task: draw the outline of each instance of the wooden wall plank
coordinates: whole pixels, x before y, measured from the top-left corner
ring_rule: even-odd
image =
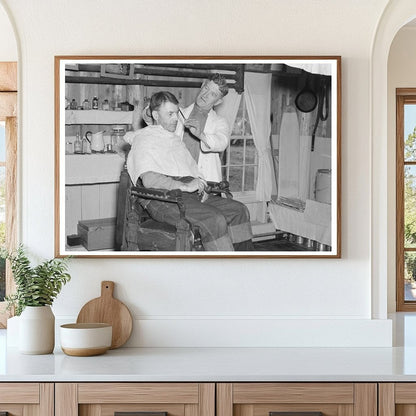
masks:
[[[116,217],[117,205],[117,201],[118,183],[109,183],[105,184],[99,184],[99,213],[97,218],[103,218]]]
[[[81,201],[82,195],[81,191],[81,186],[65,186],[65,231],[66,235],[74,234],[78,234],[77,227],[78,221],[82,219]]]
[[[100,197],[99,199],[100,191],[100,185],[81,185],[81,202],[82,220],[96,219],[99,218],[100,206],[99,208],[100,202]]]

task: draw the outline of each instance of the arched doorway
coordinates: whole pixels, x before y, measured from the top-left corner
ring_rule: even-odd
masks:
[[[374,40],[371,59],[371,116],[372,156],[371,160],[372,168],[372,226],[371,245],[372,263],[372,317],[378,319],[386,319],[388,310],[386,301],[396,285],[392,282],[395,266],[395,227],[391,225],[395,223],[395,176],[391,156],[391,138],[388,133],[389,108],[388,97],[388,60],[390,48],[393,40],[400,28],[416,17],[416,5],[413,0],[399,0],[389,3],[380,19]]]

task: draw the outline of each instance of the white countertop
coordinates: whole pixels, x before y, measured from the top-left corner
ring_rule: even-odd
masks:
[[[266,381],[270,382],[301,381],[416,381],[416,348],[407,348],[398,347],[394,348],[123,348],[109,351],[103,355],[94,357],[69,357],[56,347],[54,355],[23,355],[13,348],[5,349],[0,359],[0,381],[79,382],[99,381],[152,382],[176,381],[181,382],[209,382]]]
[[[90,357],[73,357],[65,355],[57,344],[53,355],[24,355],[19,353],[16,347],[7,347],[6,338],[7,330],[0,330],[0,381],[73,382],[210,382],[314,382],[335,381],[368,382],[416,381],[416,327],[416,314],[396,314],[393,318],[396,347],[380,348],[122,348],[111,350],[100,356]]]

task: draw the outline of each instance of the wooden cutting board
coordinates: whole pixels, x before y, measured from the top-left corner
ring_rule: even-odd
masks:
[[[121,346],[127,341],[131,334],[132,330],[132,317],[127,307],[120,301],[113,297],[113,293],[115,284],[111,281],[103,281],[101,284],[101,296],[90,301],[85,304],[80,311],[77,318],[77,323],[107,323],[112,325],[112,340],[111,349],[117,348]]]

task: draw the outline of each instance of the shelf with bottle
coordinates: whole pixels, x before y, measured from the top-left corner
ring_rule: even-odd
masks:
[[[122,111],[100,110],[70,110],[65,110],[65,125],[78,124],[100,124],[104,125],[119,124],[133,124],[133,111]]]

